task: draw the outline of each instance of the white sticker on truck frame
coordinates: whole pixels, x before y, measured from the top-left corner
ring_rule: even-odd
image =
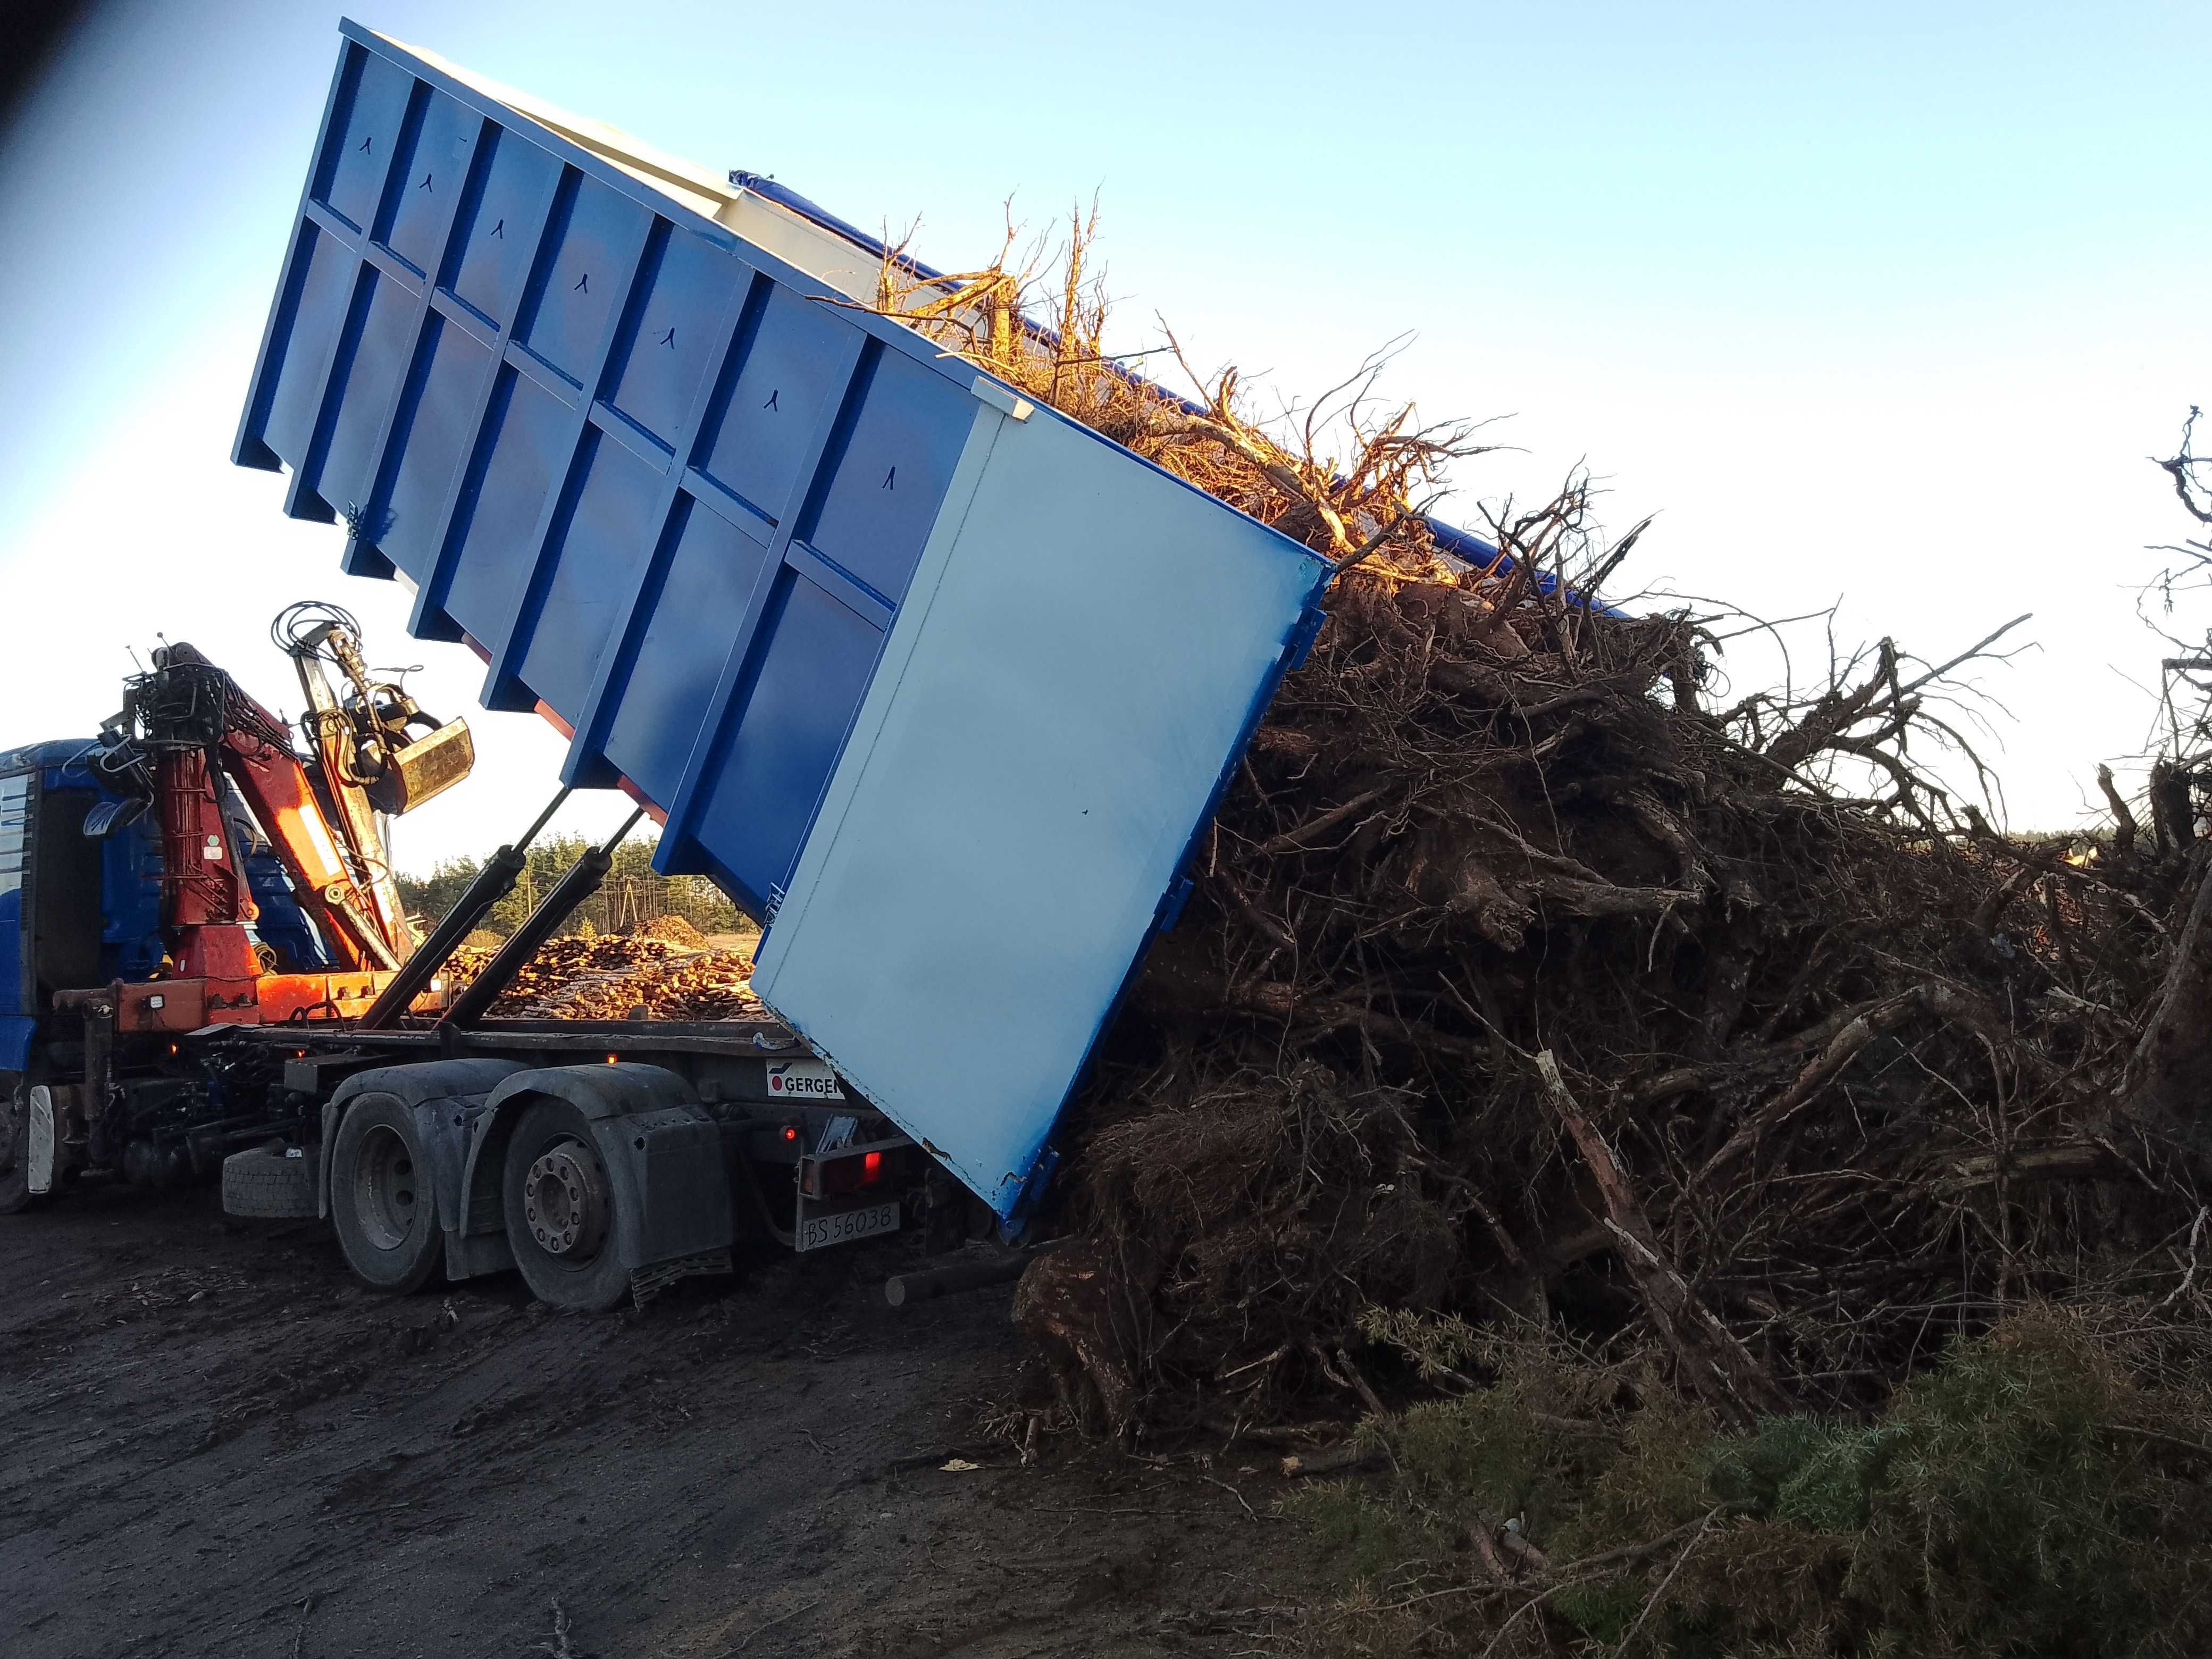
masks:
[[[767,1088],[771,1098],[805,1101],[842,1101],[847,1098],[835,1072],[827,1063],[813,1060],[796,1060],[788,1061],[771,1062],[767,1065]]]

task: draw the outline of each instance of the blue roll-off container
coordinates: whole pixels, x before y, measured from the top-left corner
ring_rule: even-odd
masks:
[[[568,782],[628,788],[664,818],[659,869],[708,873],[766,927],[753,988],[804,1040],[1007,1218],[1041,1176],[1052,1125],[1152,939],[1180,909],[1190,852],[1276,685],[1317,630],[1327,561],[871,312],[878,256],[784,204],[348,23],[233,459],[289,473],[288,514],[349,524],[344,568],[411,584],[417,637],[469,641],[487,658],[486,706],[542,710],[569,732]]]

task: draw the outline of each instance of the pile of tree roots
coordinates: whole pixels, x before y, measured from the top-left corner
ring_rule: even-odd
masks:
[[[1128,1436],[1248,1430],[1375,1413],[1438,1385],[1372,1334],[1381,1316],[1541,1322],[1611,1356],[1646,1352],[1682,1393],[1731,1423],[1790,1410],[1871,1412],[1956,1335],[1985,1330],[2008,1309],[2093,1287],[2161,1293],[2195,1276],[2208,1156],[2197,1126],[2212,1077],[2206,854],[2185,771],[2154,784],[2147,828],[2108,784],[2116,819],[2099,837],[2008,837],[1942,781],[1978,769],[1957,713],[1960,678],[1992,643],[1929,665],[1881,641],[1802,691],[1723,697],[1716,619],[1678,607],[1623,616],[1598,601],[1638,532],[1606,540],[1581,477],[1539,509],[1488,515],[1499,556],[1480,567],[1437,556],[1423,508],[1436,470],[1480,447],[1373,401],[1373,363],[1329,402],[1258,420],[1231,370],[1175,398],[1120,370],[1099,343],[1106,306],[1083,264],[1090,227],[1080,222],[1058,262],[925,281],[896,252],[885,261],[881,308],[1337,561],[1326,624],[1307,664],[1286,679],[1204,842],[1181,924],[1158,941],[1070,1117],[1060,1207],[1042,1226],[1072,1236],[1026,1275],[1016,1312],[1044,1346],[1064,1406],[1091,1428]]]
[[[2206,1078],[2203,857],[2185,828],[2094,842],[2008,842],[1968,812],[1957,833],[1931,835],[1893,803],[1856,799],[1807,763],[1887,723],[1900,742],[1916,693],[1882,653],[1863,684],[1815,699],[1765,730],[1701,706],[1693,627],[1681,617],[1612,618],[1540,594],[1511,612],[1491,604],[1480,574],[1349,576],[1309,664],[1285,684],[1206,841],[1184,922],[1158,943],[1079,1114],[1068,1224],[1087,1243],[1050,1259],[1024,1299],[1079,1409],[1117,1429],[1265,1422],[1372,1402],[1376,1360],[1353,1355],[1371,1309],[1564,1322],[1595,1341],[1656,1344],[1680,1388],[1735,1421],[1784,1409],[1871,1409],[1953,1337],[2028,1300],[2127,1275],[2202,1218],[2192,1123]],[[1070,1301],[1059,1280],[1085,1273],[1112,1291]]]

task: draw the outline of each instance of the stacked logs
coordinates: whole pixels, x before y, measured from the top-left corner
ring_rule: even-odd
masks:
[[[770,1018],[749,988],[754,965],[749,955],[738,950],[684,950],[660,937],[614,935],[592,939],[567,935],[549,939],[491,1006],[488,1018],[603,1021],[639,1018],[672,1021],[757,1020]],[[449,965],[448,976],[456,988],[473,979],[489,960],[491,951],[465,947]]]

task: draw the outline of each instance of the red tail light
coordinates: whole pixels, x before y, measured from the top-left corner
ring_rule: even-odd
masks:
[[[862,1184],[873,1183],[881,1177],[884,1154],[879,1152],[869,1152],[863,1155],[863,1166]]]

